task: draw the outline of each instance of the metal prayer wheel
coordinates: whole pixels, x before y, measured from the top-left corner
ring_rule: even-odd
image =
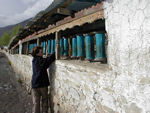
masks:
[[[51,40],[48,40],[48,54],[51,54]]]
[[[82,35],[78,35],[77,38],[77,57],[79,58],[84,57],[84,37]]]
[[[77,39],[78,38],[74,37],[72,39],[72,56],[73,58],[77,57]]]
[[[60,55],[63,56],[64,52],[64,45],[63,38],[60,38]]]
[[[51,40],[51,53],[52,55],[55,51],[55,40],[53,40],[55,39]]]
[[[94,58],[94,39],[92,35],[85,35],[86,49],[86,59],[89,60],[93,60]]]
[[[97,33],[95,34],[96,38],[96,59],[94,60],[105,61],[106,60],[105,47],[105,34],[103,33]]]
[[[68,56],[69,54],[69,47],[68,38],[64,38],[64,56]]]

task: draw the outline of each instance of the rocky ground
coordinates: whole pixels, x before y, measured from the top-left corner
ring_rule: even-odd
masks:
[[[0,113],[31,113],[32,109],[32,102],[31,95],[27,93],[25,89],[19,82],[15,77],[15,72],[14,74],[12,67],[11,69],[11,64],[8,60],[6,56],[2,53],[0,51]]]

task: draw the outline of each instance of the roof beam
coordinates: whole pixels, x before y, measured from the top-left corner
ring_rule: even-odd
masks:
[[[58,14],[67,15],[71,15],[71,11],[65,8],[58,8],[57,11]]]

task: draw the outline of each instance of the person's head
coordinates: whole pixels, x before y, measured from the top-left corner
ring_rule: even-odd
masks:
[[[42,47],[38,46],[36,48],[35,46],[32,50],[31,55],[34,57],[39,56],[43,56],[43,54]]]

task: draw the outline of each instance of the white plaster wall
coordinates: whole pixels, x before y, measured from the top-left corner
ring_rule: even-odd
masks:
[[[105,0],[104,3],[106,27],[106,30],[108,34],[108,64],[104,65],[99,64],[76,61],[67,61],[59,60],[51,66],[50,70],[52,95],[53,96],[55,112],[59,111],[59,113],[150,113],[150,48],[150,0]],[[17,72],[22,73],[26,80],[31,79],[32,71],[31,65],[32,57],[19,55],[8,55],[12,63],[13,67],[15,67]]]
[[[116,73],[116,77],[113,83],[112,89],[115,91],[116,95],[115,94],[116,99],[121,97],[122,95],[126,100],[127,104],[125,105],[123,104],[116,110],[122,112],[136,113],[138,112],[131,109],[134,105],[140,108],[139,112],[145,113],[149,113],[150,111],[150,26],[150,0],[106,0],[104,3],[105,14],[106,24],[106,30],[108,34],[108,59],[109,67],[113,69],[111,70]],[[134,107],[137,109],[139,108]]]
[[[32,58],[31,56],[23,55],[16,54],[14,55],[6,53],[6,54],[9,59],[11,63],[11,65],[16,73],[16,75],[17,79],[22,81],[22,82],[29,92],[31,91],[31,85],[32,69]]]
[[[150,0],[106,0],[106,2],[104,2],[105,15],[106,23],[106,30],[108,34],[109,40],[108,49],[109,59],[108,57],[109,64],[113,69],[118,71],[118,66],[119,68],[120,66],[119,71],[122,72],[130,71],[132,73],[140,73],[144,74],[148,76],[149,71],[150,72],[149,68],[150,66],[148,62],[149,61],[150,61],[149,55],[150,49],[150,28],[148,27],[150,24]]]
[[[150,95],[149,86],[150,80],[145,78],[139,79],[139,81],[133,79],[133,75],[131,76],[124,73],[120,74],[108,68],[107,65],[88,63],[81,61],[67,61],[59,60],[61,61],[56,61],[56,63],[52,65],[50,69],[51,81],[51,91],[54,103],[54,105],[55,113],[59,112],[60,113],[149,113]]]
[[[83,62],[77,65],[74,64],[76,63],[68,64],[72,62],[57,62],[56,65],[54,85],[54,93],[55,111],[71,113],[150,113],[150,26],[150,0],[105,0],[104,5],[106,25],[106,30],[108,34],[108,68],[99,68],[102,66],[97,66],[94,70],[92,65],[87,69],[85,65],[80,65],[85,62]],[[100,71],[105,70],[104,73]]]
[[[104,113],[106,112],[111,113],[115,113],[116,107],[116,100],[114,96],[114,92],[112,88],[112,84],[115,78],[114,74],[112,72],[108,67],[109,66],[97,63],[88,63],[84,61],[66,61],[68,60],[62,60],[58,61],[50,67],[51,85],[52,89],[53,89],[51,93],[52,93],[54,104],[55,113],[59,112],[60,113]]]

